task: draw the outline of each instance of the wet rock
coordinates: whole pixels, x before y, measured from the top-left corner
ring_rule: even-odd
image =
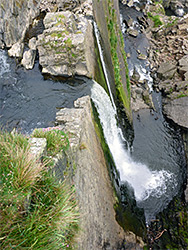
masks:
[[[154,110],[154,107],[151,95],[149,93],[147,90],[144,90],[142,94],[143,95],[143,99],[145,103],[145,104],[149,106],[149,108],[153,108]]]
[[[16,43],[11,47],[12,48],[8,50],[8,54],[11,58],[12,57],[22,58],[24,48],[24,44],[19,42]]]
[[[134,4],[134,0],[129,0],[127,4],[128,7],[132,7]]]
[[[133,24],[133,19],[129,17],[127,21],[125,18],[124,22],[127,27],[131,27]]]
[[[36,55],[36,51],[35,50],[31,50],[31,49],[29,50],[24,52],[22,61],[21,62],[22,65],[27,69],[32,69],[34,65]]]
[[[180,126],[185,127],[183,128],[188,128],[188,97],[182,97],[172,100],[167,100],[164,102],[163,109],[164,114],[170,119],[174,121],[174,122]]]
[[[137,37],[139,33],[137,30],[130,28],[126,30],[128,31],[127,32],[130,36]]]
[[[70,11],[64,11],[60,12],[54,13],[49,13],[45,16],[44,23],[45,29],[42,35],[38,36],[37,46],[39,53],[39,62],[42,67],[42,72],[57,76],[63,76],[84,75],[90,77],[94,76],[95,62],[94,43],[93,32],[93,28],[91,22],[81,15],[71,13]]]
[[[136,57],[141,60],[146,60],[147,59],[147,55],[141,54],[141,53]]]
[[[173,64],[169,62],[164,62],[163,64],[162,62],[157,72],[157,74],[159,78],[164,80],[167,79],[172,79],[175,74],[177,71],[176,65]]]
[[[150,108],[150,101],[148,101],[150,99],[149,94],[147,90],[144,90],[140,87],[135,86],[137,85],[132,85],[131,88],[131,104],[132,110],[136,112],[140,110],[141,109],[146,109]],[[147,99],[147,102],[146,100]]]

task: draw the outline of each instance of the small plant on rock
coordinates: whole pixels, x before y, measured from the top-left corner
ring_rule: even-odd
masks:
[[[32,135],[32,137],[42,138],[46,138],[47,142],[47,154],[51,156],[55,156],[57,154],[62,150],[67,150],[69,147],[69,143],[68,136],[58,127],[50,127],[46,128],[40,129],[35,129]]]

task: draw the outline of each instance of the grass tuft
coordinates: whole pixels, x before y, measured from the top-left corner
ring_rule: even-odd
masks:
[[[47,167],[36,161],[29,152],[29,147],[28,139],[21,135],[17,134],[12,134],[4,132],[0,132],[0,249],[25,249],[40,250],[72,249],[74,235],[78,227],[78,220],[79,218],[77,205],[75,197],[74,187],[69,185],[66,181],[62,182],[58,181],[55,175],[48,171]],[[67,147],[65,139],[64,149]],[[59,137],[61,132],[57,132]]]
[[[50,127],[46,128],[40,129],[35,129],[32,135],[32,137],[41,138],[46,138],[47,142],[47,154],[51,156],[55,156],[57,154],[62,150],[67,150],[69,147],[69,141],[67,135],[58,127]]]

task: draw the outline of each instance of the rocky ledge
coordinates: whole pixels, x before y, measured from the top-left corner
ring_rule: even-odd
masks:
[[[85,17],[83,15],[75,14],[69,11],[60,11],[62,12],[51,13],[47,13],[44,19],[44,24],[45,28],[44,33],[38,36],[37,46],[39,53],[39,62],[42,67],[42,72],[57,76],[65,76],[84,75],[88,77],[94,77],[94,72],[95,58],[94,47],[93,28],[91,22]]]

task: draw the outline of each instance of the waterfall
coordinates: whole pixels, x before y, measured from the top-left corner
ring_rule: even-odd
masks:
[[[106,67],[104,60],[104,58],[102,48],[100,42],[100,36],[98,28],[96,22],[92,22],[94,23],[94,31],[98,47],[99,50],[100,60],[102,64],[102,66],[104,73],[105,78],[108,88],[111,100],[112,103],[115,110],[116,110],[116,106],[114,102],[113,96],[111,92],[110,84],[107,72]]]
[[[169,172],[165,170],[156,171],[152,171],[144,164],[137,162],[133,161],[131,157],[130,152],[126,150],[117,125],[116,118],[116,110],[114,109],[109,97],[103,88],[98,84],[94,81],[91,91],[91,97],[97,109],[99,116],[100,121],[103,128],[104,136],[113,157],[116,167],[120,174],[120,180],[122,184],[127,183],[133,188],[136,201],[138,203],[142,202],[146,200],[150,197],[159,198],[167,192],[167,188],[174,189],[176,185],[174,174]]]

